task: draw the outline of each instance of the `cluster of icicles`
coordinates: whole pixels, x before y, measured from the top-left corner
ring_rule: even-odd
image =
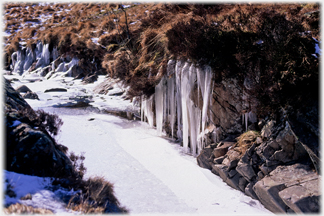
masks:
[[[153,126],[154,115],[152,109],[154,97],[155,99],[156,125],[158,135],[162,136],[163,123],[167,122],[170,124],[172,139],[174,132],[177,121],[177,138],[183,142],[183,147],[186,152],[197,156],[204,147],[205,132],[204,134],[207,118],[208,106],[210,102],[212,89],[212,72],[210,67],[206,66],[203,70],[190,62],[170,60],[167,67],[167,75],[163,77],[159,84],[155,88],[155,94],[145,100],[142,99],[141,108],[141,118],[142,122],[146,118],[150,126]],[[199,109],[189,97],[198,97],[198,101],[201,96],[203,102],[202,109]],[[198,94],[195,96],[191,95],[195,85],[197,81],[198,89]],[[189,137],[190,139],[190,147],[189,144]]]
[[[41,41],[37,41],[36,48],[32,50],[28,47],[23,47],[18,50],[11,55],[12,62],[11,67],[12,71],[21,75],[26,75],[33,63],[36,62],[35,69],[36,70],[28,72],[31,74],[37,74],[41,76],[45,76],[45,78],[50,78],[55,73],[61,76],[71,76],[72,72],[72,68],[74,65],[78,65],[78,58],[67,59],[70,61],[60,63],[56,69],[53,61],[50,70],[52,71],[44,75],[42,68],[47,67],[51,64],[51,60],[56,60],[59,56],[57,49],[54,47],[51,52],[49,49],[49,44],[42,44]]]

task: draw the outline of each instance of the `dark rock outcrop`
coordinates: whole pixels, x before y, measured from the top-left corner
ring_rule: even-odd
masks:
[[[21,93],[33,92],[25,85],[23,85],[19,87],[15,90]]]
[[[313,151],[300,141],[294,132],[288,120],[283,117],[278,123],[270,120],[264,123],[260,135],[251,139],[246,142],[240,136],[235,144],[221,141],[218,146],[213,148],[209,146],[203,150],[197,158],[198,165],[204,168],[210,169],[214,174],[219,176],[230,186],[235,189],[240,190],[250,197],[260,200],[263,205],[272,212],[279,213],[318,213],[320,206],[320,198],[321,194],[319,189],[320,177],[318,173],[320,160]]]
[[[65,155],[66,147],[57,144],[56,142],[49,134],[46,130],[41,130],[29,119],[28,115],[36,116],[34,111],[22,97],[19,93],[12,88],[9,81],[5,80],[5,94],[6,132],[6,163],[5,167],[8,171],[12,171],[29,175],[35,175],[43,177],[75,177],[78,175],[73,166],[69,158]]]
[[[38,95],[34,92],[31,92],[29,91],[22,96],[24,99],[34,99],[39,100],[39,99]]]

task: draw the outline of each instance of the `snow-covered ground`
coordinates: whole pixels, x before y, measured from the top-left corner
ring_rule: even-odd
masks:
[[[45,79],[41,82],[26,82],[22,80],[13,83],[14,89],[23,83],[39,95],[40,100],[25,100],[35,109],[41,108],[48,112],[59,114],[64,123],[57,138],[58,142],[68,147],[70,152],[72,151],[77,154],[84,152],[85,158],[84,164],[87,169],[85,178],[92,176],[102,176],[107,180],[113,183],[116,196],[122,205],[129,209],[131,214],[156,213],[178,214],[183,213],[216,214],[258,214],[271,214],[259,202],[228,186],[217,176],[209,171],[198,166],[194,157],[183,153],[183,149],[179,145],[163,137],[158,137],[155,128],[150,128],[147,123],[119,118],[111,115],[98,113],[84,109],[52,108],[53,104],[63,103],[64,99],[76,94],[92,94],[91,89],[104,79],[102,78],[94,84],[84,85],[69,78],[50,80]],[[31,192],[27,192],[25,188],[29,186],[23,184],[13,188],[20,197],[27,193],[38,193],[40,195],[34,196],[30,204],[38,207],[44,203],[56,202],[55,192],[45,191],[48,180],[39,181],[37,176],[29,181],[36,185]],[[98,98],[93,103],[102,108],[105,104],[105,109],[114,108],[120,105],[122,110],[132,106],[131,102],[115,97],[93,95],[93,98]],[[18,174],[5,171],[5,177],[16,186],[23,177]],[[44,89],[50,87],[69,87],[68,92],[52,93],[44,93]],[[63,213],[64,205],[58,200],[58,204],[50,204],[59,206],[56,213]],[[6,197],[5,202],[10,202],[10,198]],[[15,77],[7,75],[8,79]]]

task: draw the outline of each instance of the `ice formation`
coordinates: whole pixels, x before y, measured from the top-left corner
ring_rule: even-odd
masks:
[[[212,89],[212,72],[210,67],[205,67],[204,70],[194,67],[196,66],[188,61],[181,61],[169,60],[167,68],[167,73],[161,80],[155,89],[155,95],[149,99],[145,100],[141,98],[142,102],[141,111],[141,120],[145,122],[145,117],[151,126],[153,126],[152,99],[154,96],[155,100],[156,122],[157,132],[160,137],[163,131],[163,124],[167,122],[169,123],[171,131],[171,137],[173,138],[175,128],[175,124],[177,121],[177,135],[178,141],[182,141],[183,147],[185,152],[195,155],[199,154],[204,147],[205,126],[206,126],[208,111],[208,106],[210,102]],[[202,110],[192,101],[193,93],[197,89],[198,104],[200,96],[202,98],[203,104],[201,104]],[[215,141],[217,138],[216,133],[214,137]]]
[[[167,70],[168,74],[167,85],[167,90],[168,108],[168,120],[170,125],[171,131],[171,137],[173,138],[175,122],[176,118],[176,112],[175,87],[175,60],[171,60],[168,62],[168,66]]]
[[[156,119],[156,124],[158,136],[160,136],[162,135],[163,117],[165,107],[164,100],[165,87],[164,83],[164,79],[163,77],[159,84],[155,87],[155,101]]]

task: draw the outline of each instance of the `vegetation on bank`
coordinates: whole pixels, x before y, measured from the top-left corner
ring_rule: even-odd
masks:
[[[315,39],[319,40],[319,4],[159,4],[133,4],[126,7],[118,4],[104,3],[99,4],[91,3],[56,4],[40,5],[33,3],[23,4],[5,4],[5,13],[6,31],[13,33],[17,28],[21,19],[25,26],[21,31],[6,38],[6,54],[5,58],[8,66],[11,54],[20,48],[19,42],[24,41],[29,48],[34,50],[37,40],[50,44],[50,50],[56,47],[61,56],[75,56],[80,59],[79,66],[89,73],[95,73],[108,74],[113,77],[119,78],[130,87],[129,95],[132,97],[142,95],[148,96],[154,93],[154,88],[166,71],[167,61],[172,58],[181,58],[188,59],[200,66],[209,65],[213,68],[215,81],[220,81],[224,79],[236,77],[242,86],[246,78],[253,88],[250,93],[256,95],[260,102],[259,114],[268,114],[288,105],[294,107],[300,107],[311,101],[317,100],[318,94],[319,60],[318,56],[315,52]],[[34,21],[44,19],[44,15],[52,17],[37,27],[31,27]],[[98,43],[92,39],[98,37]]]

